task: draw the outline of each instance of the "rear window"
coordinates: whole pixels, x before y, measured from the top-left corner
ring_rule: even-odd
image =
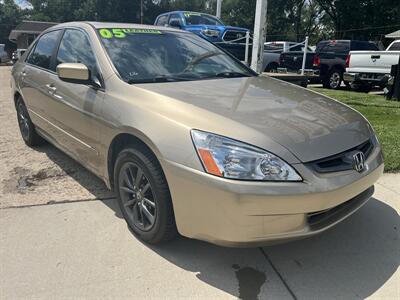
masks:
[[[279,43],[280,44],[276,43],[268,43],[264,45],[264,50],[267,51],[277,51],[275,52],[283,51],[283,44]]]
[[[343,52],[345,53],[350,51],[349,41],[342,41],[330,40],[332,41],[328,41],[320,42],[317,46],[316,52],[339,52]]]
[[[35,65],[42,68],[50,70],[51,66],[51,58],[57,44],[58,39],[61,31],[60,30],[56,30],[45,34],[40,37],[35,47],[31,53],[28,59],[28,63]],[[55,71],[55,69],[53,66],[52,70]]]
[[[370,42],[357,41],[353,41],[351,46],[351,50],[370,50],[375,51],[379,50],[377,46],[374,44]]]
[[[167,24],[168,20],[168,15],[163,15],[159,17],[156,23],[157,26],[165,26]]]
[[[393,43],[388,50],[389,51],[400,51],[400,42],[395,42],[397,43]]]

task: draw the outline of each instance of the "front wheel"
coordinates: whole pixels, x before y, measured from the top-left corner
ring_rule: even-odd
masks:
[[[168,186],[163,172],[159,163],[152,153],[146,149],[138,149],[134,147],[128,147],[120,152],[116,161],[114,171],[114,185],[118,203],[126,222],[133,232],[143,240],[149,243],[155,244],[167,241],[173,239],[177,234],[171,198]]]

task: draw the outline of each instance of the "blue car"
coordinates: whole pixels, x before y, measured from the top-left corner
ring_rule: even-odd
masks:
[[[231,53],[239,59],[244,60],[245,46],[245,39],[246,33],[249,29],[224,25],[219,19],[214,16],[205,13],[182,11],[174,11],[159,15],[156,19],[154,25],[161,26],[167,26],[179,28],[188,31],[192,32],[216,44]]]

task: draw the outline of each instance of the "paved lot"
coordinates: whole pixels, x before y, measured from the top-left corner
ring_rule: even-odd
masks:
[[[172,299],[184,298],[205,299],[227,299],[231,298],[258,299],[355,299],[371,297],[377,299],[400,299],[400,183],[400,175],[387,174],[378,182],[375,197],[350,218],[323,234],[313,238],[287,244],[255,249],[229,249],[183,238],[159,247],[151,247],[140,242],[131,234],[116,207],[112,196],[101,182],[61,152],[49,145],[32,150],[24,145],[19,135],[15,114],[9,90],[9,67],[0,67],[0,299],[54,298],[127,299],[139,298]]]

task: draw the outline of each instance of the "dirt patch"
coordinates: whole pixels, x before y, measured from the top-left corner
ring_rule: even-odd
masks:
[[[9,178],[2,181],[3,185],[3,193],[20,193],[24,194],[28,191],[34,190],[37,186],[41,185],[43,181],[48,180],[46,179],[58,180],[68,175],[64,170],[54,167],[50,167],[46,168],[36,171],[26,168],[22,167],[16,167],[11,170]]]

